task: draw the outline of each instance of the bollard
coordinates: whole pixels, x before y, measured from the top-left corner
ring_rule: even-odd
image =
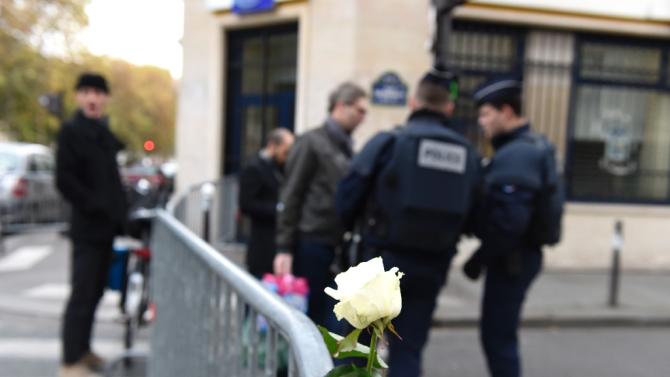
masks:
[[[210,220],[211,206],[214,193],[216,188],[213,183],[206,183],[202,185],[200,192],[202,196],[202,210],[203,218],[202,239],[209,243],[210,241]]]
[[[623,224],[621,220],[617,220],[615,223],[614,232],[612,242],[613,251],[610,275],[609,303],[609,307],[613,308],[618,307],[619,286],[620,280],[621,258],[621,254],[623,247],[624,240],[623,237]]]
[[[2,223],[0,223],[0,255],[6,254],[5,253],[5,242],[4,231],[3,227],[4,227]]]

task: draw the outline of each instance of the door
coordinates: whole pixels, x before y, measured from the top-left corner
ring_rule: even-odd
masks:
[[[264,146],[268,135],[274,129],[280,127],[294,130],[294,120],[297,65],[297,24],[290,24],[271,27],[229,32],[227,36],[228,48],[227,94],[225,132],[224,175],[238,173],[248,160]]]

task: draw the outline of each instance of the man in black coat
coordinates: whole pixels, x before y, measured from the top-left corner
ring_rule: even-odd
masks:
[[[280,184],[283,179],[282,170],[294,141],[293,133],[285,129],[276,129],[270,134],[266,147],[256,156],[249,163],[241,173],[239,205],[242,213],[251,219],[251,234],[247,249],[246,262],[250,273],[260,279],[266,273],[272,273],[275,254],[276,212]]]
[[[104,365],[103,360],[91,351],[90,344],[95,311],[104,292],[111,260],[114,236],[121,232],[126,219],[126,204],[115,155],[124,147],[110,131],[105,111],[109,90],[106,80],[98,74],[86,73],[80,76],[76,86],[76,98],[79,108],[71,120],[64,123],[58,137],[56,181],[58,189],[72,207],[70,235],[73,246],[71,270],[71,293],[66,307],[62,329],[63,353],[61,376],[72,376],[89,375],[93,371],[100,371]]]

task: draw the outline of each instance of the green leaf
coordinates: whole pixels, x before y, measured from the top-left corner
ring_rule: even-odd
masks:
[[[325,328],[317,324],[317,327],[321,335],[328,350],[331,355],[335,355],[337,352],[339,339],[335,338],[337,335],[330,332]]]
[[[366,369],[357,367],[353,365],[343,365],[335,368],[328,373],[325,377],[374,377],[368,373]]]
[[[337,359],[358,358],[368,359],[370,352],[370,348],[359,343],[357,343],[354,349],[350,351],[342,351],[337,354],[338,347],[338,343],[345,339],[341,336],[330,332],[325,328],[321,326],[317,326],[320,332],[328,350],[331,355],[332,356]],[[388,369],[388,365],[384,361],[378,354],[376,359],[373,364],[374,368]]]
[[[336,359],[359,358],[368,359],[370,352],[370,348],[359,343],[357,343],[355,350],[345,352],[341,352],[335,357]],[[377,353],[377,359],[373,364],[373,368],[380,368],[387,369],[388,366],[381,357]]]
[[[349,352],[355,350],[358,344],[358,339],[360,335],[362,330],[358,329],[355,329],[343,339],[339,343],[337,351],[335,355],[336,357],[342,352]]]

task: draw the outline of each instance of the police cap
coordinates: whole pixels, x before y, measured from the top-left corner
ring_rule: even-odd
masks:
[[[517,97],[521,95],[522,87],[522,83],[519,78],[511,76],[505,76],[503,77],[498,77],[488,81],[478,87],[473,94],[473,98],[477,105],[478,106],[488,103],[503,101],[506,99]]]

